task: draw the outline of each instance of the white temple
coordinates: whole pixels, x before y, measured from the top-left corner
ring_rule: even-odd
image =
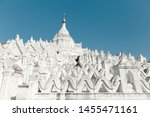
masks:
[[[62,27],[50,42],[41,40],[37,41],[32,38],[25,43],[21,40],[18,34],[16,38],[8,41],[4,44],[0,44],[0,99],[22,100],[23,99],[52,99],[56,100],[87,99],[150,99],[150,63],[141,55],[137,58],[136,58],[130,54],[126,55],[123,53],[119,53],[118,55],[112,56],[110,52],[106,53],[103,51],[98,52],[97,50],[94,51],[87,49],[82,48],[82,43],[75,43],[73,39],[70,35],[66,27],[66,19],[64,18],[62,22]]]

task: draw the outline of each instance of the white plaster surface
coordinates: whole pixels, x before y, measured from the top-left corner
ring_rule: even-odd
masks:
[[[69,32],[66,27],[66,19],[64,18],[61,28],[51,41],[44,41],[41,39],[37,41],[32,38],[25,43],[23,41],[17,34],[16,39],[9,40],[4,44],[0,44],[0,99],[53,99],[57,100],[66,99],[70,100],[73,99],[150,99],[150,64],[145,57],[141,55],[137,58],[136,58],[130,54],[126,55],[123,53],[113,56],[110,52],[104,53],[104,50],[99,51],[82,48],[82,43],[75,43]],[[79,57],[78,61],[75,60]]]

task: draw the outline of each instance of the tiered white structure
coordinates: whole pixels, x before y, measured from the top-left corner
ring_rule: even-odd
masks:
[[[150,63],[147,62],[146,58],[141,55],[137,59],[133,57],[130,53],[126,56],[123,52],[116,56],[112,56],[109,52],[106,54],[102,51],[98,52],[97,50],[93,51],[86,49],[82,49],[82,43],[76,44],[66,28],[66,19],[64,18],[61,29],[59,31],[53,38],[52,42],[44,41],[40,40],[36,42],[32,37],[27,43],[23,43],[23,40],[17,35],[16,39],[8,41],[4,44],[0,44],[0,99],[57,99],[55,100],[64,99],[150,99]],[[75,59],[80,56],[81,67],[76,65]]]

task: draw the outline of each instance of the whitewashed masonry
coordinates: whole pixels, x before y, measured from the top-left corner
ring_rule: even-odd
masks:
[[[102,51],[98,52],[97,50],[94,51],[87,49],[82,48],[82,43],[75,43],[73,38],[70,35],[66,27],[66,19],[64,18],[62,22],[62,26],[58,33],[54,37],[50,42],[41,40],[37,41],[32,38],[28,42],[24,43],[22,39],[17,34],[16,38],[8,41],[4,44],[0,44],[0,99],[41,99],[53,99],[57,100],[66,99],[150,99],[150,63],[141,55],[137,58],[136,58],[130,54],[126,55],[123,53],[113,56],[108,52],[107,54]],[[79,61],[81,66],[78,66],[75,60],[79,55],[80,57]]]

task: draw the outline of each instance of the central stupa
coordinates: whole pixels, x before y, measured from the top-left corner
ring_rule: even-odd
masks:
[[[82,55],[83,53],[82,45],[81,43],[77,44],[75,43],[73,39],[69,33],[69,32],[66,27],[66,18],[64,18],[62,22],[62,26],[60,30],[56,34],[52,40],[52,41],[54,45],[57,49],[57,53],[61,53],[66,54],[77,56],[78,55]]]

